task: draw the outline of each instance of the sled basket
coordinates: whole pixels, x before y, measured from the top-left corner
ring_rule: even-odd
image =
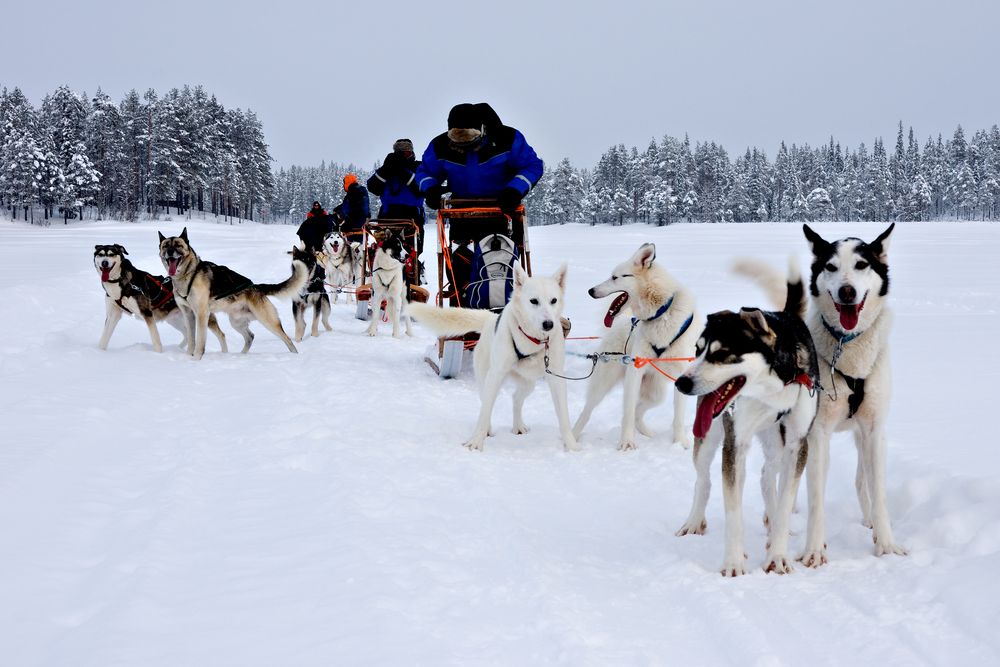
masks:
[[[475,245],[470,271],[470,280],[466,290],[466,302],[470,308],[493,309],[503,308],[510,299],[513,286],[513,266],[518,260],[518,250],[512,239],[500,234],[489,234]]]

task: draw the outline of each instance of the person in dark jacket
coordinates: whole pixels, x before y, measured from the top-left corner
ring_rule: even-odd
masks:
[[[297,230],[297,234],[302,241],[304,249],[314,252],[321,250],[325,237],[335,229],[332,218],[323,208],[319,202],[315,201],[305,220]]]
[[[370,219],[370,204],[368,190],[358,182],[357,175],[350,173],[344,176],[343,183],[345,194],[343,202],[334,209],[334,214],[340,224],[341,231],[345,233],[360,232],[364,223]]]
[[[441,196],[450,191],[455,198],[495,198],[506,215],[512,215],[524,197],[543,175],[544,165],[520,131],[502,124],[496,112],[487,103],[473,104],[464,103],[454,106],[448,116],[448,131],[434,138],[425,151],[416,175],[418,187],[425,196],[428,207],[440,208]]]
[[[411,220],[418,225],[417,242],[417,255],[421,254],[423,249],[424,201],[417,186],[415,174],[420,164],[415,158],[412,141],[408,139],[399,139],[393,145],[393,152],[387,154],[382,164],[367,181],[367,189],[379,197],[381,202],[378,218]]]

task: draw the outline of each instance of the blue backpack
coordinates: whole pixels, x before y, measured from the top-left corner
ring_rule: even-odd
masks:
[[[517,247],[509,237],[499,234],[490,234],[475,244],[470,270],[470,279],[466,291],[466,303],[470,308],[493,309],[502,309],[510,299],[513,286],[513,265],[519,260]]]

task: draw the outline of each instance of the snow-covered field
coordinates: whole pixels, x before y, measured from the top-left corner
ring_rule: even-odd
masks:
[[[908,557],[875,558],[853,491],[855,449],[845,437],[835,440],[828,496],[829,566],[782,577],[761,572],[765,538],[753,455],[745,497],[751,575],[733,581],[721,578],[723,512],[718,479],[709,506],[709,531],[704,537],[673,537],[688,511],[694,476],[688,452],[667,444],[668,403],[649,416],[663,434],[630,453],[616,452],[620,390],[596,412],[578,453],[562,452],[547,390],[540,386],[525,408],[530,434],[511,436],[509,394],[502,398],[483,454],[458,446],[470,433],[478,403],[471,374],[441,382],[421,359],[433,338],[418,326],[414,339],[369,338],[344,302],[334,308],[334,332],[304,341],[295,356],[259,325],[251,353],[222,355],[211,336],[204,361],[194,362],[176,349],[179,333],[161,326],[167,352],[154,354],[142,323],[124,318],[105,353],[96,348],[104,318],[103,293],[91,262],[94,243],[123,243],[135,265],[160,273],[155,232],[178,233],[182,222],[95,223],[37,228],[3,220],[0,236],[0,664],[19,665],[680,664],[1000,664],[1000,518],[999,451],[988,404],[999,368],[995,338],[1000,327],[1000,225],[976,224],[898,224],[891,246],[895,394],[889,424],[888,496],[896,537],[911,550]],[[659,260],[697,293],[703,311],[765,304],[762,293],[727,274],[728,262],[737,255],[762,256],[782,268],[790,251],[808,258],[799,224],[531,228],[536,274],[570,263],[568,304],[576,335],[597,334],[604,307],[585,292],[643,241],[656,241]],[[192,223],[188,233],[201,255],[265,282],[287,277],[294,227]],[[817,224],[828,239],[852,234],[872,239],[882,224]],[[804,492],[792,542],[798,550],[805,535]],[[570,385],[570,413],[582,409],[584,386]],[[222,321],[234,349],[239,337]],[[279,307],[290,330],[290,305]]]

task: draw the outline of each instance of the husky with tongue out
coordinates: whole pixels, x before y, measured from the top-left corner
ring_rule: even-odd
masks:
[[[765,502],[765,523],[768,527],[768,550],[764,566],[765,572],[789,573],[792,569],[788,551],[789,520],[808,451],[806,437],[817,413],[819,368],[813,340],[803,318],[807,304],[798,268],[791,264],[783,310],[775,312],[752,308],[710,314],[696,346],[696,359],[676,382],[677,391],[698,397],[694,430],[697,479],[691,513],[677,535],[703,534],[706,528],[705,511],[710,489],[710,468],[717,446],[723,441],[723,477],[726,518],[726,544],[722,575],[734,577],[746,573],[743,533],[742,501],[746,455],[755,434],[763,442],[765,458],[761,485]]]
[[[809,437],[810,456],[807,476],[809,492],[809,520],[806,549],[800,560],[813,568],[827,562],[823,507],[829,460],[829,446],[832,432],[849,430],[853,432],[858,454],[856,489],[865,525],[871,527],[876,555],[904,555],[906,550],[895,542],[889,518],[886,497],[886,441],[885,432],[891,385],[888,346],[891,316],[886,300],[889,288],[888,243],[894,227],[893,223],[871,243],[854,237],[828,242],[806,224],[802,227],[813,253],[810,284],[812,306],[807,321],[815,341],[820,361],[821,381],[824,388],[815,425]]]

